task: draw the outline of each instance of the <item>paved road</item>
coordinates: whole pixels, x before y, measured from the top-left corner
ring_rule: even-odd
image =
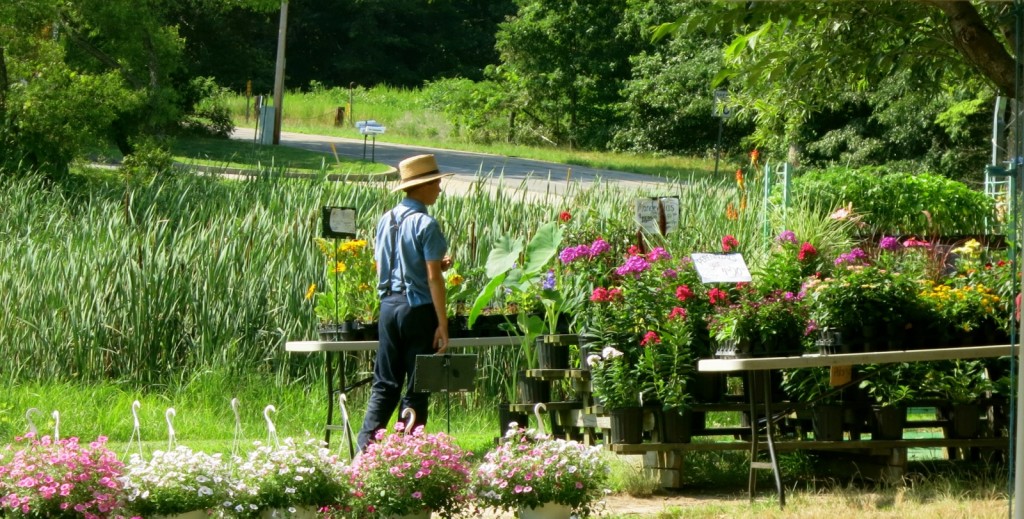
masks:
[[[482,178],[492,189],[503,177],[505,185],[518,186],[523,183],[531,193],[561,195],[571,186],[585,188],[602,181],[613,182],[619,187],[635,189],[663,184],[668,181],[654,177],[625,172],[567,165],[542,161],[417,146],[394,144],[378,141],[372,151],[375,161],[396,167],[402,159],[416,154],[434,153],[442,171],[456,173],[445,187],[446,191],[465,191]],[[364,142],[360,139],[351,139],[286,132],[281,132],[281,144],[313,151],[331,153],[330,144],[334,144],[339,155],[356,158],[364,158]],[[250,141],[254,139],[254,130],[250,128],[236,128],[231,138]],[[371,148],[367,143],[366,156],[370,158]]]

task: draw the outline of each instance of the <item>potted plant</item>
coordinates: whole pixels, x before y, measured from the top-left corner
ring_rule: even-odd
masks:
[[[811,424],[815,439],[821,441],[841,441],[843,437],[844,407],[840,401],[840,392],[830,385],[830,368],[817,367],[787,370],[783,371],[781,387],[794,401],[810,404]]]
[[[473,480],[473,490],[479,504],[508,511],[517,511],[520,518],[546,517],[569,518],[571,514],[581,517],[588,517],[597,512],[598,500],[604,495],[609,468],[601,456],[601,447],[583,445],[577,442],[533,436],[530,431],[521,428],[509,430],[499,445],[484,455],[484,461],[477,467]]]
[[[906,421],[906,407],[908,402],[917,397],[919,387],[923,380],[921,375],[922,363],[898,363],[881,365],[875,364],[863,366],[863,374],[867,376],[860,385],[875,402],[873,409],[875,421],[873,439],[888,440],[901,439]]]
[[[204,518],[228,500],[230,471],[219,454],[210,455],[203,452],[195,452],[183,445],[169,451],[156,450],[148,460],[134,453],[125,467],[124,475],[121,479],[126,493],[126,509],[143,517],[187,517],[190,512],[194,518]]]
[[[643,410],[641,404],[641,393],[644,388],[643,376],[638,368],[639,359],[629,356],[611,346],[603,348],[601,355],[592,354],[588,360],[591,367],[591,375],[594,398],[611,414],[611,443],[641,443]]]
[[[461,514],[469,504],[471,473],[469,459],[470,453],[462,450],[444,433],[426,434],[421,426],[406,432],[404,422],[397,422],[393,433],[388,434],[385,430],[378,431],[374,439],[346,470],[353,493],[353,509],[358,513],[370,514],[374,517],[430,517],[432,511],[446,518]]]
[[[523,337],[522,345],[528,367],[537,367],[534,340],[545,331],[545,320],[532,312],[535,304],[541,297],[542,283],[546,282],[549,265],[555,257],[562,239],[562,231],[554,221],[540,226],[525,248],[522,241],[505,236],[497,239],[494,247],[489,253],[485,268],[488,281],[476,298],[468,316],[468,326],[472,329],[477,319],[496,297],[502,297],[514,303],[517,310],[516,324]],[[548,301],[554,311],[562,307],[558,304]]]
[[[741,357],[784,356],[803,352],[802,339],[808,323],[807,310],[800,294],[775,290],[761,296],[753,286],[748,286],[740,291],[736,301],[730,305],[717,307],[709,322],[709,329],[718,343],[725,345],[735,345],[731,355]]]
[[[322,507],[344,504],[347,493],[346,481],[339,475],[344,466],[336,455],[330,453],[323,441],[307,436],[303,441],[287,437],[277,445],[266,445],[256,441],[246,456],[233,458],[234,472],[230,489],[230,501],[233,514],[244,517],[280,517],[291,516],[297,513],[311,517]]]
[[[80,444],[77,438],[55,440],[48,436],[38,438],[30,434],[16,439],[14,443],[5,446],[0,459],[0,516],[7,518],[93,517],[103,519],[115,517],[123,503],[123,490],[120,478],[123,467],[116,454],[106,447],[106,438],[102,437],[86,445]]]
[[[940,411],[949,419],[948,433],[954,438],[972,438],[977,436],[980,425],[979,417],[981,412],[980,399],[995,391],[995,386],[988,376],[984,362],[979,360],[955,360],[934,363],[926,375],[924,386],[927,391],[936,393],[950,404]]]
[[[696,369],[696,356],[691,348],[694,338],[693,323],[683,307],[675,307],[667,316],[662,327],[657,341],[652,340],[643,348],[639,369],[645,374],[641,378],[650,383],[649,393],[653,394],[661,404],[660,425],[661,441],[667,443],[689,443],[692,432],[692,418],[689,408],[693,401],[690,388]]]
[[[307,292],[307,299],[314,299],[314,311],[321,324],[321,335],[336,340],[356,340],[360,338],[357,334],[357,318],[368,320],[377,315],[379,308],[379,301],[375,288],[377,284],[372,249],[366,239],[347,240],[335,243],[322,238],[316,238],[316,244],[325,262],[325,269],[323,289],[318,291],[314,283]]]

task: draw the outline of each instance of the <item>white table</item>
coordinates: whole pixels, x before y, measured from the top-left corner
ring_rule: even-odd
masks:
[[[1008,345],[978,346],[878,352],[783,357],[702,359],[698,361],[698,372],[746,372],[750,379],[751,439],[751,450],[748,486],[749,498],[753,499],[756,488],[756,469],[772,470],[781,507],[785,505],[785,495],[775,452],[770,375],[769,370],[893,363],[998,357],[1016,354],[1017,347]],[[765,435],[770,462],[758,462],[759,440],[756,396],[753,391],[761,381],[764,390],[763,400],[765,417]]]
[[[285,351],[291,353],[325,353],[325,377],[328,405],[325,432],[325,441],[329,443],[331,430],[343,430],[345,426],[333,424],[336,390],[345,393],[370,382],[373,377],[368,377],[353,384],[348,384],[340,361],[334,369],[332,366],[334,357],[339,357],[347,352],[370,351],[376,351],[379,341],[290,341],[285,343]],[[455,338],[449,340],[449,349],[474,348],[517,345],[522,342],[522,337],[516,336]]]

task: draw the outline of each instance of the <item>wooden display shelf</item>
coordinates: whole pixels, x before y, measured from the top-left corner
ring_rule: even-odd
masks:
[[[773,442],[775,449],[785,451],[808,450],[886,450],[904,448],[973,448],[977,447],[996,448],[1009,448],[1011,439],[1005,438],[957,439],[943,438],[930,438],[926,439],[818,441],[814,440],[786,440]],[[652,442],[637,444],[609,444],[610,450],[618,454],[643,454],[653,451],[659,452],[670,451],[706,451],[751,450],[751,442],[743,441],[727,442],[656,443]]]
[[[526,371],[526,376],[536,379],[547,380],[577,379],[578,380],[590,380],[590,371],[579,369],[530,369]]]
[[[543,404],[548,412],[557,411],[581,410],[583,407],[583,403],[579,401],[557,401],[555,402],[545,402]],[[537,404],[535,403],[527,404],[518,403],[509,405],[510,411],[521,412],[533,412],[534,408]]]

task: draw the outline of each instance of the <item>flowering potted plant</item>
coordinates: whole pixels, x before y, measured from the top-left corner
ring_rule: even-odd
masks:
[[[397,422],[394,433],[388,435],[385,430],[378,431],[374,439],[346,470],[353,493],[353,510],[356,515],[363,514],[374,517],[413,516],[429,517],[432,511],[444,517],[458,515],[468,506],[470,498],[469,489],[471,471],[468,458],[471,454],[461,449],[445,433],[425,434],[421,425],[410,431],[405,431],[405,423]]]
[[[608,345],[602,351],[601,355],[591,354],[587,360],[591,370],[591,376],[594,396],[611,415],[611,443],[641,443],[643,410],[641,406],[641,393],[644,388],[644,375],[638,367],[639,359],[632,355],[628,355]]]
[[[199,510],[199,517],[206,517],[208,511],[222,506],[227,501],[230,471],[219,454],[210,455],[202,452],[194,452],[183,445],[169,451],[156,451],[148,461],[136,453],[131,456],[121,480],[127,495],[126,508],[134,513],[145,517],[178,515]]]
[[[314,299],[314,312],[322,325],[334,324],[333,328],[328,325],[324,332],[342,334],[341,340],[354,340],[359,338],[356,334],[356,318],[369,322],[375,320],[379,309],[379,301],[375,290],[376,282],[376,272],[373,260],[373,251],[366,239],[348,240],[336,243],[317,237],[316,244],[326,263],[323,290],[316,292],[317,286],[312,284],[307,292],[307,299]]]
[[[691,414],[687,411],[694,399],[690,389],[693,384],[697,358],[692,348],[694,332],[692,319],[688,318],[687,311],[681,307],[674,307],[668,314],[659,336],[650,336],[642,352],[639,370],[645,373],[641,378],[650,383],[650,391],[662,405],[662,412],[658,414],[660,425],[661,441],[668,443],[685,443],[690,441],[691,433]]]
[[[311,516],[320,507],[343,504],[348,492],[340,473],[344,466],[336,455],[332,455],[321,440],[308,437],[301,442],[287,437],[277,446],[265,445],[257,441],[245,457],[233,457],[234,473],[230,488],[230,500],[234,515],[245,517],[261,516],[274,517],[294,514],[301,512]]]
[[[106,448],[106,437],[101,437],[87,445],[80,444],[77,438],[55,440],[47,436],[37,438],[30,434],[15,439],[15,443],[5,446],[0,458],[4,462],[0,467],[0,516],[7,518],[65,518],[86,517],[102,519],[115,517],[123,503],[123,490],[120,478],[123,466],[114,452]]]
[[[477,468],[473,481],[473,489],[480,504],[509,511],[519,511],[519,517],[524,518],[546,507],[561,509],[561,516],[568,519],[572,513],[582,517],[587,517],[597,512],[598,499],[607,491],[603,488],[610,468],[600,455],[600,447],[583,445],[574,441],[533,437],[533,431],[520,428],[513,428],[508,430],[501,443],[485,455],[484,462]]]
[[[741,290],[738,301],[727,306],[719,306],[709,322],[709,329],[719,344],[735,344],[735,350],[722,352],[723,355],[748,356],[781,356],[802,352],[802,339],[808,322],[807,311],[800,294],[775,290],[761,297],[749,284]]]

